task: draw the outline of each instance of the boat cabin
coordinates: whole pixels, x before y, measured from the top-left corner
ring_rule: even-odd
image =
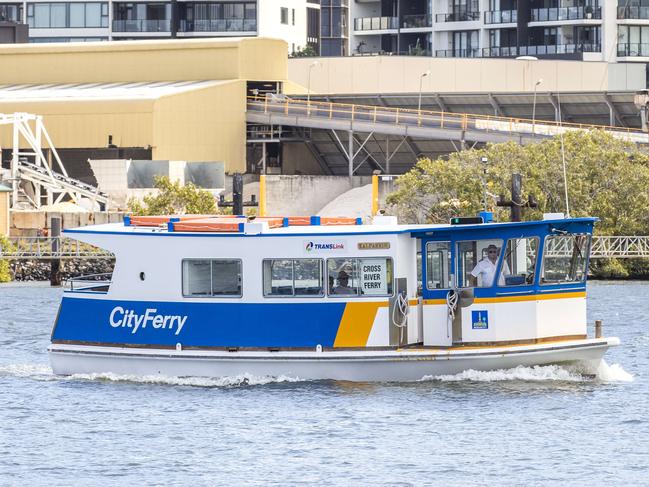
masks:
[[[469,346],[528,343],[586,337],[586,275],[594,218],[557,219],[531,222],[442,225],[398,225],[394,217],[378,216],[368,225],[358,219],[307,217],[270,217],[253,219],[194,215],[178,217],[131,217],[120,223],[66,230],[66,235],[108,250],[116,255],[116,265],[111,277],[103,282],[73,281],[74,287],[65,293],[53,335],[53,342],[150,347],[208,348],[229,350],[366,349]]]

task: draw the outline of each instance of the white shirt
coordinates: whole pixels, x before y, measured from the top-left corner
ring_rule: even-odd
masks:
[[[479,277],[479,283],[480,287],[489,287],[492,285],[496,271],[496,264],[492,263],[488,256],[479,261],[479,262],[471,272],[471,275],[477,278]],[[506,262],[503,262],[501,273],[498,280],[498,285],[502,287],[505,283],[504,275],[510,273]]]

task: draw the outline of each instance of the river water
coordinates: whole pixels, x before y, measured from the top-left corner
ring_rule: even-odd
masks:
[[[41,285],[0,285],[0,485],[58,486],[155,485],[399,485],[470,486],[477,485],[649,485],[649,282],[589,283],[589,321],[604,319],[606,335],[620,336],[623,345],[610,351],[596,378],[581,375],[575,370],[556,367],[521,368],[487,373],[471,372],[414,383],[360,384],[328,381],[308,382],[288,378],[234,377],[217,380],[102,376],[53,377],[45,350],[62,291]]]

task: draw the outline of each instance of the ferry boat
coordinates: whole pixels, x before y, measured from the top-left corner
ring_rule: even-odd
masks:
[[[257,218],[186,215],[125,218],[124,222],[65,230],[65,235],[112,252],[117,260],[111,277],[100,281],[75,280],[63,296],[48,346],[54,374],[101,373],[178,376],[287,376],[308,380],[409,381],[467,370],[488,370],[537,365],[574,363],[597,364],[609,347],[620,344],[617,338],[587,337],[586,284],[591,237],[596,218],[551,218],[540,221],[504,223],[458,218],[448,224],[402,225],[394,217],[378,216],[366,224],[356,218],[276,217]]]

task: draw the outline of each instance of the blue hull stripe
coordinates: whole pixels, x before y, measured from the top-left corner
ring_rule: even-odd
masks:
[[[319,344],[325,347],[333,347],[346,303],[338,302],[314,303],[194,303],[127,301],[69,298],[64,296],[56,325],[52,335],[53,340],[81,341],[95,343],[115,343],[131,345],[169,345],[227,347],[314,347]]]

